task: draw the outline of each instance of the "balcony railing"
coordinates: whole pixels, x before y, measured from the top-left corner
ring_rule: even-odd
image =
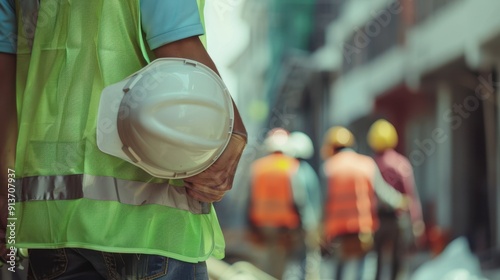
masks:
[[[353,35],[344,43],[343,55],[344,59],[343,64],[343,71],[348,72],[358,66],[369,62],[394,46],[404,41],[404,24],[402,24],[402,19],[404,7],[400,4],[399,0],[396,0],[388,5],[383,9],[379,11],[372,11],[369,20],[360,28],[353,28]]]

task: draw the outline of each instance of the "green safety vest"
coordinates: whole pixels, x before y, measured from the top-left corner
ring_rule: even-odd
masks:
[[[201,204],[185,194],[185,189],[176,182],[155,178],[134,165],[101,152],[96,145],[96,120],[101,91],[104,87],[117,82],[147,65],[151,52],[143,42],[141,28],[139,0],[106,1],[102,0],[49,0],[41,1],[35,30],[30,26],[31,14],[23,0],[15,2],[18,21],[17,96],[19,128],[16,161],[17,201],[16,246],[22,248],[50,248],[73,247],[112,252],[155,254],[190,262],[204,261],[209,257],[224,258],[224,240],[213,206],[209,214],[201,214]]]

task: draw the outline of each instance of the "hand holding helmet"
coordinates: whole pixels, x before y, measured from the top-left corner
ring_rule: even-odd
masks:
[[[187,194],[201,202],[211,202],[220,200],[226,191],[230,189],[238,162],[246,143],[246,131],[236,108],[228,91],[220,77],[206,65],[195,61],[179,58],[162,58],[154,61],[128,78],[104,89],[101,98],[98,117],[97,144],[101,151],[120,158],[139,167],[155,177],[169,179],[184,179]]]
[[[220,201],[226,192],[232,188],[232,184],[239,160],[246,144],[247,138],[246,133],[233,132],[228,145],[220,157],[206,170],[192,177],[186,178],[184,180],[188,195],[202,202],[211,202]]]

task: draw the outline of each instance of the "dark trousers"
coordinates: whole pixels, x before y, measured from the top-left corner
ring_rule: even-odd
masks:
[[[334,255],[336,262],[336,270],[334,279],[338,280],[347,279],[344,275],[345,265],[349,262],[355,262],[357,267],[356,271],[355,280],[360,280],[364,272],[363,271],[365,260],[366,255],[372,248],[371,242],[363,243],[360,238],[359,234],[347,234],[340,236],[336,237],[332,242],[334,249]],[[369,235],[371,240],[371,235]]]
[[[84,249],[70,248],[63,249],[29,249],[29,264],[28,279],[45,280],[55,279],[64,280],[86,280],[111,279],[115,280],[128,279],[160,279],[164,280],[177,279],[199,279],[208,280],[208,274],[205,261],[197,264],[183,262],[170,258],[160,256],[139,254],[109,253]]]
[[[405,252],[404,229],[401,227],[399,219],[395,214],[385,213],[380,215],[380,226],[375,235],[375,249],[377,253],[377,261],[376,280],[382,279],[381,273],[384,259],[384,252],[388,251],[390,258],[390,280],[395,280],[397,278],[402,266],[405,256]]]
[[[263,228],[253,228],[253,239],[257,246],[265,248],[266,253],[262,262],[261,260],[261,265],[258,265],[261,270],[278,279],[283,279],[283,275],[287,264],[296,257],[304,241],[304,232],[300,229],[294,229],[278,228],[267,227]]]

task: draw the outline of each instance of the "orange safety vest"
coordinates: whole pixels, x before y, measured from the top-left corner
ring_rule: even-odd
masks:
[[[292,187],[291,183],[293,174],[298,170],[299,163],[296,159],[285,155],[277,153],[266,156],[254,162],[251,169],[252,174],[251,183],[251,195],[249,216],[253,225],[257,227],[265,227],[294,229],[300,227],[300,218],[294,202]]]
[[[328,179],[327,200],[325,204],[325,233],[327,240],[331,240],[339,236],[347,234],[366,233],[374,233],[378,226],[378,218],[376,215],[376,209],[377,201],[373,186],[373,177],[376,166],[374,161],[370,157],[359,154],[350,150],[337,153],[325,162],[325,173]]]

